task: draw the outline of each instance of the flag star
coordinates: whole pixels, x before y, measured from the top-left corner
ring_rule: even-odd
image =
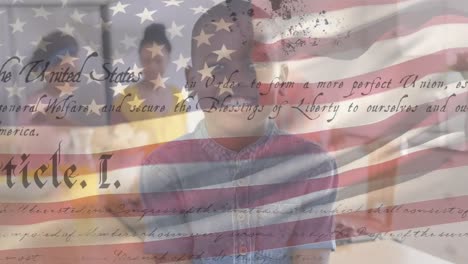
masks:
[[[76,8],[71,16],[72,19],[77,22],[83,24],[82,18],[87,14],[85,13],[79,13],[79,12]]]
[[[175,71],[178,71],[183,68],[186,68],[188,64],[188,63],[190,60],[190,58],[186,58],[181,54],[180,53],[178,60],[173,61],[173,63],[177,65],[177,70]]]
[[[75,28],[71,27],[67,22],[64,27],[60,27],[58,28],[61,32],[62,30],[62,35],[68,35],[73,36],[74,29]]]
[[[118,58],[113,59],[113,61],[112,65],[114,66],[118,64],[125,64],[125,63],[122,57],[118,57]]]
[[[98,23],[97,23],[93,26],[97,29],[101,29],[106,31],[110,31],[112,23],[112,21],[106,21],[102,19],[100,21],[102,22]]]
[[[20,55],[18,49],[15,54],[15,56],[19,58],[19,62],[16,62],[16,60],[14,61],[16,65],[17,64],[21,66],[23,65],[23,61],[26,57],[27,56],[22,56]]]
[[[154,41],[151,48],[146,48],[146,50],[150,51],[153,58],[158,55],[163,56],[163,52],[164,45],[159,45],[155,42]]]
[[[84,46],[83,48],[86,52],[87,53],[86,56],[88,56],[95,52],[96,52],[95,48],[89,45],[88,46]]]
[[[184,25],[178,26],[177,25],[175,22],[176,21],[173,21],[171,27],[167,30],[171,37],[171,39],[173,39],[177,36],[183,37],[181,31],[184,27]]]
[[[230,28],[231,25],[233,25],[233,23],[228,23],[222,18],[217,22],[212,22],[216,27],[216,31],[225,30],[229,32],[231,31]]]
[[[120,94],[120,95],[124,95],[125,97],[126,93],[125,95],[125,90],[127,87],[127,86],[120,84],[122,83],[117,83],[117,85],[110,88],[114,91],[114,97]]]
[[[143,68],[139,68],[135,63],[133,67],[131,70],[127,71],[131,74],[133,73],[136,77],[137,76],[143,71]]]
[[[151,16],[158,10],[154,10],[150,11],[146,8],[144,8],[144,10],[140,13],[135,15],[139,17],[140,17],[140,24],[143,24],[146,20],[150,21],[154,21],[153,17]]]
[[[32,8],[35,14],[34,15],[35,18],[40,17],[45,18],[43,19],[48,20],[48,15],[49,17],[52,13],[47,11],[42,5],[40,8]]]
[[[162,1],[165,3],[165,7],[174,6],[180,6],[181,3],[183,3],[183,1],[174,0],[171,0],[167,1]]]
[[[110,31],[112,23],[112,21],[102,21],[101,26],[102,29],[106,31]]]
[[[115,50],[114,55],[113,64],[112,62],[113,66],[114,66],[120,63],[121,64],[125,64],[123,58],[123,54],[120,53],[116,51]]]
[[[219,50],[212,52],[218,55],[217,61],[219,61],[225,58],[228,60],[232,60],[231,55],[231,54],[235,52],[235,50],[228,50],[224,44],[223,44],[222,48]]]
[[[205,63],[204,65],[204,69],[198,71],[202,76],[201,82],[202,81],[206,78],[211,78],[212,76],[212,72],[215,67],[216,66],[211,67],[207,67],[209,66]]]
[[[194,15],[198,14],[202,14],[207,12],[208,10],[208,8],[206,8],[200,5],[201,6],[199,6],[195,8],[189,8],[194,11]]]
[[[169,78],[162,78],[160,74],[159,73],[157,79],[151,81],[153,84],[153,89],[155,90],[159,88],[160,88],[160,87],[165,89],[166,88],[165,83]]]
[[[91,41],[88,43],[88,47],[89,46],[93,49],[97,51],[99,49],[100,45],[93,41]]]
[[[22,32],[24,31],[24,27],[26,23],[27,22],[23,22],[18,18],[17,18],[15,23],[11,24],[8,24],[12,27],[13,31],[12,33],[18,32]]]
[[[182,102],[180,101],[184,101],[189,98],[190,94],[189,93],[186,89],[182,88],[180,92],[176,93],[175,95],[177,98],[177,103]]]
[[[127,50],[132,48],[136,48],[137,43],[136,45],[137,38],[135,37],[131,37],[126,34],[125,34],[124,38],[121,42],[121,44],[123,44]]]
[[[65,55],[58,55],[58,57],[62,60],[60,64],[61,65],[68,64],[72,66],[75,66],[74,61],[79,60],[77,59],[79,58],[70,56],[69,52],[67,51]]]
[[[100,105],[97,104],[93,98],[92,103],[88,105],[88,110],[87,115],[88,115],[92,112],[99,116],[101,115],[101,109],[105,106],[104,104]]]
[[[42,103],[41,98],[37,98],[39,99],[35,102],[37,103],[29,104],[29,106],[33,107],[37,107],[35,108],[35,112],[32,112],[32,116],[33,115],[37,113],[41,113],[45,115],[46,115],[46,108],[48,105],[44,103]]]
[[[146,99],[141,99],[137,96],[139,95],[135,95],[134,99],[131,101],[126,102],[132,107],[136,107],[135,108],[140,106],[145,100]]]
[[[109,8],[113,11],[112,17],[113,16],[114,16],[119,13],[120,13],[126,14],[126,12],[125,8],[129,6],[129,4],[123,4],[119,1],[117,4]]]
[[[53,43],[49,42],[48,42],[42,39],[38,41],[32,41],[31,43],[32,45],[37,47],[39,49],[44,50],[42,51],[47,52],[47,46]]]
[[[228,79],[225,76],[223,83],[222,82],[219,86],[219,95],[223,95],[221,94],[227,93],[231,95],[235,93],[233,91],[230,84],[229,83]]]
[[[5,88],[8,92],[9,93],[8,97],[10,98],[11,97],[16,96],[20,98],[22,97],[22,91],[26,88],[24,87],[18,87],[16,83],[11,87],[7,87]]]
[[[42,79],[38,76],[43,72],[38,71],[40,70],[34,70],[36,71],[31,71],[31,78],[33,79],[32,82],[34,83],[43,81],[46,82],[46,80],[40,80]],[[46,74],[49,74],[47,72],[46,72]],[[46,75],[44,75],[46,76],[48,75]]]
[[[61,86],[56,86],[57,89],[61,91],[60,95],[58,96],[61,97],[67,95],[73,95],[73,90],[74,92],[77,88],[72,86],[68,83],[64,83],[66,84]]]
[[[46,71],[45,74],[46,79],[51,73],[51,71]]]
[[[206,34],[203,29],[202,29],[199,35],[193,38],[197,41],[197,47],[201,47],[199,46],[203,44],[211,45],[210,41],[209,39],[215,34]]]

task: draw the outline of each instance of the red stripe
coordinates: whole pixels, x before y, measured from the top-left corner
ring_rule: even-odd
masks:
[[[450,70],[446,62],[447,57],[468,52],[468,48],[457,48],[444,50],[406,61],[405,62],[360,75],[347,78],[332,80],[332,87],[334,82],[338,83],[343,82],[343,88],[322,88],[318,88],[319,82],[325,82],[325,86],[329,82],[325,80],[317,80],[308,84],[308,88],[304,88],[305,84],[305,80],[309,79],[305,72],[301,74],[295,71],[293,79],[297,80],[292,87],[286,89],[286,96],[281,96],[276,104],[286,101],[291,105],[299,104],[303,99],[305,104],[312,103],[315,98],[320,92],[324,94],[318,98],[316,103],[321,104],[332,103],[339,103],[348,100],[357,99],[395,89],[401,89],[401,85],[400,81],[407,75],[412,74],[419,76],[418,84],[420,84],[422,78],[431,74],[445,72]],[[384,82],[392,80],[391,88],[374,88],[371,92],[370,88],[361,88],[352,90],[354,84],[370,82],[374,80]],[[263,94],[271,93],[275,91],[274,85],[270,89],[270,83],[263,83],[259,91]],[[265,105],[274,104],[271,98],[261,95],[259,104]],[[29,125],[26,123],[22,123],[17,126],[24,126]],[[34,127],[40,130],[41,124]],[[419,89],[418,87],[413,88],[406,89]],[[427,91],[427,89],[420,89],[422,90]]]
[[[354,234],[342,232],[333,228],[337,238],[348,238],[353,236],[364,235],[374,238],[377,233],[395,231],[444,224],[465,222],[467,218],[468,211],[463,209],[468,201],[468,196],[460,196],[447,199],[432,200],[406,204],[402,207],[386,206],[372,211],[368,210],[337,215],[337,219],[343,218],[354,219],[358,232]],[[160,254],[167,252],[171,255],[180,255],[193,253],[185,250],[183,245],[191,244],[192,238],[182,238],[178,239],[172,239],[156,242],[110,245],[61,247],[52,247],[4,250],[0,252],[0,261],[8,257],[32,255],[37,254],[38,261],[44,262],[47,258],[47,263],[63,263],[63,261],[75,262],[82,257],[91,257],[98,258],[92,263],[109,263],[119,252],[122,257],[122,250],[127,256],[144,257],[144,247],[149,251],[160,252]],[[242,230],[246,233],[257,234],[255,250],[262,250],[311,243],[330,239],[331,231],[319,228],[317,224],[322,224],[322,219],[309,219],[301,221]],[[202,257],[217,256],[222,250],[226,256],[233,253],[231,232],[220,232],[204,236],[200,235],[192,237],[204,252]],[[393,217],[393,226],[380,225],[374,221],[376,215],[389,215]],[[279,239],[270,239],[274,237],[279,237],[294,229],[296,233],[294,243],[281,243]],[[431,210],[439,210],[439,213],[427,213]],[[226,238],[226,243],[218,243],[222,238]],[[451,210],[449,208],[460,208]],[[144,263],[140,261],[135,263]],[[312,226],[317,228],[311,229]]]
[[[168,215],[200,209],[208,208],[211,213],[213,209],[223,210],[226,201],[233,201],[236,193],[242,197],[247,197],[247,193],[251,195],[266,193],[271,195],[260,196],[256,199],[242,202],[240,208],[251,208],[269,204],[310,193],[337,187],[344,188],[353,188],[356,184],[376,180],[389,179],[398,177],[398,181],[408,180],[431,172],[460,167],[468,165],[468,153],[441,149],[429,149],[416,152],[374,165],[363,167],[340,173],[336,179],[328,177],[298,182],[285,183],[233,188],[193,190],[186,190],[174,192],[148,194],[144,195],[152,206],[143,207],[140,201],[142,194],[121,194],[93,196],[64,202],[40,203],[0,203],[0,225],[17,224],[23,225],[61,219],[71,219],[117,217],[138,217],[156,215]],[[184,196],[187,201],[182,205],[179,199],[180,194]],[[73,207],[65,211],[71,213],[61,213],[59,209],[68,207]],[[398,165],[398,174],[387,173],[394,170]],[[108,207],[112,211],[105,211]],[[165,201],[161,205],[160,201]]]
[[[368,125],[320,131],[295,135],[319,142],[324,133],[328,134],[330,143],[327,147],[330,150],[338,150],[367,144],[379,138],[396,137],[412,129],[425,127],[436,124],[445,120],[439,120],[440,117],[438,112],[432,113],[425,113],[426,108],[420,108],[420,111],[416,113],[398,113],[382,121]],[[189,149],[193,146],[197,146],[204,141],[209,141],[213,139],[199,139],[191,140],[177,141],[135,148],[114,151],[108,153],[113,155],[109,162],[109,171],[139,166],[146,155],[160,147],[165,145],[173,149]],[[62,154],[59,169],[59,173],[63,174],[66,169],[73,164],[77,166],[79,175],[92,174],[99,172],[100,156],[107,153],[99,153],[90,155],[80,154]],[[199,155],[179,155],[184,151],[180,151],[178,155],[174,155],[171,160],[159,161],[163,164],[198,162],[204,162],[213,161]],[[33,175],[35,170],[43,164],[51,164],[50,158],[52,154],[31,154],[29,158],[29,175]],[[0,154],[0,164],[4,167],[13,157],[13,163],[17,165],[16,175],[20,175],[19,170],[23,169],[22,168],[19,155],[4,154]],[[268,154],[268,157],[282,155],[281,148],[289,137],[279,136],[275,139],[277,148]],[[467,93],[462,93],[451,99],[450,105],[465,104],[464,100]],[[447,116],[453,117],[464,113],[455,113],[452,111],[448,111]],[[443,105],[447,99],[442,99],[433,103]]]
[[[366,144],[376,139],[395,135],[399,135],[412,129],[433,125],[445,120],[439,120],[440,116],[438,112],[426,113],[426,109],[422,107],[417,112],[413,113],[400,112],[382,121],[362,126],[350,127],[300,134],[296,134],[298,136],[317,141],[323,133],[327,133],[331,136],[329,150],[338,150],[350,147]],[[204,141],[210,141],[213,139],[198,139],[192,140],[176,141],[134,148],[118,150],[108,153],[113,155],[109,162],[109,170],[119,169],[140,166],[144,156],[158,148],[166,144],[171,148],[179,149],[177,148],[187,149]],[[78,168],[88,168],[80,174],[98,172],[100,156],[107,153],[99,153],[91,155],[79,154],[62,154],[61,162],[65,165],[60,166],[63,170],[71,163],[76,164]],[[50,164],[50,160],[51,154],[31,154],[29,159],[31,171],[44,163]],[[447,117],[453,117],[464,113],[455,113],[454,109],[449,109],[459,104],[464,105],[468,92],[464,92],[451,99],[447,113]],[[203,159],[199,156],[178,155],[167,161],[168,163],[206,162],[211,160]],[[14,156],[9,154],[0,154],[0,164],[5,166],[8,162]],[[275,146],[282,147],[282,140],[287,140],[289,136],[277,136]],[[431,103],[435,105],[444,105],[447,99],[444,98]],[[271,156],[282,155],[281,151],[277,150],[274,152],[269,152]],[[14,160],[17,165],[20,161],[19,157],[15,157]]]
[[[439,51],[428,55],[408,60],[404,62],[371,72],[360,75],[347,78],[331,80],[315,80],[309,83],[308,88],[304,88],[305,84],[305,80],[310,79],[304,71],[303,76],[296,72],[294,78],[301,81],[295,82],[294,88],[286,88],[286,97],[280,98],[288,101],[291,105],[298,104],[305,98],[305,103],[312,103],[315,98],[320,92],[324,94],[317,99],[318,104],[337,103],[354,99],[358,99],[396,89],[401,89],[403,84],[399,82],[406,76],[411,74],[420,76],[416,85],[419,85],[424,77],[436,73],[442,73],[450,70],[449,65],[446,64],[446,57],[468,52],[468,48],[458,48]],[[370,91],[370,86],[365,89],[366,82],[371,82],[375,79],[375,84],[380,81],[381,83],[393,80],[389,88],[374,88]],[[326,86],[330,82],[331,88],[319,88],[319,82],[323,82]],[[426,92],[430,92],[434,90],[422,89],[416,86],[405,89],[419,89]],[[268,90],[270,83],[267,83],[263,89],[262,93],[265,94]],[[355,84],[364,83],[363,87],[352,89]],[[338,88],[339,82],[343,82],[343,88]],[[335,82],[337,83],[336,88],[332,88]],[[265,98],[264,104],[268,103]]]

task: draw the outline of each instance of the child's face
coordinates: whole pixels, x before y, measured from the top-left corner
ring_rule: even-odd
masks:
[[[156,43],[153,44],[147,44],[143,46],[140,52],[140,59],[143,69],[143,75],[145,80],[149,81],[157,79],[159,75],[163,76],[165,74],[169,60],[169,52],[163,45],[160,52],[151,52],[152,49]]]
[[[187,81],[196,83],[195,91],[199,99],[199,105],[205,112],[206,120],[223,124],[224,128],[231,131],[249,127],[263,125],[270,114],[277,97],[277,91],[272,90],[265,95],[261,95],[261,91],[257,88],[256,82],[269,83],[276,78],[282,75],[281,67],[274,63],[265,62],[259,63],[254,61],[255,53],[254,30],[252,24],[252,18],[245,13],[237,12],[235,19],[230,15],[217,14],[213,11],[210,16],[202,17],[194,27],[192,45],[192,59],[193,67],[189,74]],[[252,112],[241,112],[242,104],[245,110],[248,105],[260,105],[261,112],[256,112],[252,120]],[[214,105],[219,109],[227,106],[231,109],[237,109],[232,106],[239,105],[238,112],[221,112],[217,111],[207,112]]]
[[[67,82],[56,79],[53,75],[49,75],[49,73],[53,73],[58,74],[67,71],[75,75],[78,71],[78,65],[80,65],[80,60],[76,53],[68,53],[64,54],[54,56],[52,59],[45,60],[50,63],[50,64],[46,72],[46,79],[49,87],[53,87],[58,88],[62,86],[66,85]],[[72,59],[72,62],[68,63],[65,58],[67,55],[76,59]],[[70,84],[71,86],[75,86],[71,83]],[[60,57],[64,55],[65,57]]]

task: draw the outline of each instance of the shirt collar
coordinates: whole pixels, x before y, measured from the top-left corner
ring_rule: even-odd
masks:
[[[209,136],[206,126],[205,120],[200,121],[195,130],[198,134],[197,137],[203,139],[200,142],[201,146],[206,152],[216,156],[222,159],[224,158],[231,159],[236,157],[241,158],[246,158],[251,157],[258,152],[257,150],[260,146],[270,144],[272,137],[279,130],[276,125],[272,120],[268,120],[267,128],[265,134],[259,138],[253,143],[245,147],[239,151],[235,151],[227,148],[219,144]]]

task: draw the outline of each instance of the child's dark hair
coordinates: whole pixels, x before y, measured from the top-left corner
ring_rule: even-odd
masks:
[[[32,55],[30,62],[40,61],[44,62],[38,67],[45,66],[45,63],[49,62],[51,66],[55,66],[61,61],[58,56],[62,55],[66,55],[67,53],[71,56],[77,56],[79,48],[78,44],[75,38],[60,31],[55,31],[42,38],[38,46]],[[43,47],[47,47],[44,49]]]
[[[166,29],[165,25],[159,23],[157,24],[155,23],[150,25],[146,28],[144,32],[144,36],[140,43],[139,48],[139,52],[142,52],[141,51],[145,45],[150,44],[156,43],[160,45],[164,45],[169,53],[171,52],[172,48],[172,46],[167,37],[166,33]]]

